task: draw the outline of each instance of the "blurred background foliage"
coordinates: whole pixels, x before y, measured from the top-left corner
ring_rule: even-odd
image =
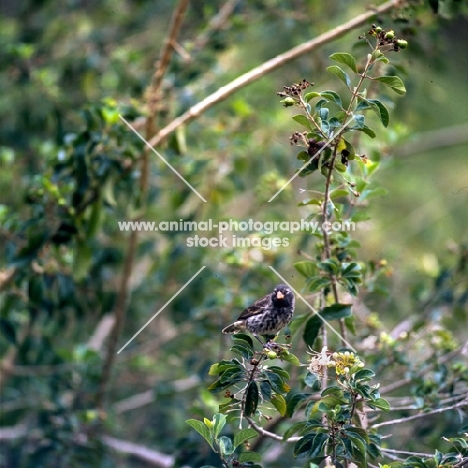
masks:
[[[299,251],[311,251],[313,237],[302,234],[289,235],[291,246],[275,250],[187,248],[187,232],[150,232],[139,235],[125,324],[119,342],[122,347],[204,264],[208,267],[116,358],[104,407],[96,406],[106,343],[106,322],[116,305],[129,234],[118,230],[117,221],[130,220],[142,212],[148,221],[227,219],[274,221],[306,219],[309,209],[296,206],[313,187],[313,178],[298,179],[270,204],[266,202],[299,166],[287,137],[297,129],[275,94],[284,86],[305,77],[324,89],[335,89],[336,80],[324,72],[333,51],[363,53],[355,43],[365,26],[285,66],[242,89],[178,131],[158,149],[208,201],[204,203],[152,153],[148,193],[142,194],[139,183],[142,142],[118,117],[119,113],[137,126],[145,114],[145,94],[174,9],[174,1],[5,1],[0,21],[2,116],[0,159],[2,294],[0,308],[2,371],[2,443],[0,461],[7,467],[92,466],[147,466],[140,456],[121,455],[101,434],[136,443],[168,456],[167,464],[198,466],[216,461],[183,420],[217,411],[217,400],[206,391],[208,366],[226,355],[230,341],[219,332],[248,303],[264,294],[278,280],[267,266],[275,266],[298,290],[304,286],[291,264],[303,259]],[[382,162],[377,180],[389,193],[369,204],[370,220],[354,235],[361,243],[361,261],[388,261],[381,287],[358,298],[364,309],[377,314],[383,328],[390,328],[408,316],[423,321],[429,316],[444,326],[442,349],[466,329],[468,240],[467,77],[466,41],[468,26],[465,2],[421,2],[376,19],[410,41],[410,48],[395,59],[397,73],[403,77],[409,93],[395,102],[390,127],[361,151]],[[163,98],[158,125],[162,126],[226,83],[268,59],[318,35],[364,11],[367,2],[335,0],[327,2],[262,0],[230,2],[234,9],[217,30],[209,23],[219,10],[220,1],[191,1],[177,48],[163,83]],[[402,432],[407,449],[434,449],[451,422],[441,418],[432,432],[430,427],[411,427],[413,442]],[[288,451],[270,466],[294,463]],[[362,316],[363,335],[376,331]]]

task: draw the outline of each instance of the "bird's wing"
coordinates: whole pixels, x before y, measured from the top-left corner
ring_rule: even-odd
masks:
[[[257,315],[265,311],[271,304],[271,298],[269,294],[261,299],[258,300],[246,308],[240,315],[237,320],[244,320],[252,316]]]

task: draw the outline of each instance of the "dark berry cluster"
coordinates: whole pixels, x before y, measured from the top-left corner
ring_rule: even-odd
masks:
[[[307,142],[307,152],[310,156],[314,156],[317,152],[323,148],[326,143],[322,141],[318,141],[314,138],[310,138]]]
[[[276,93],[280,96],[285,97],[298,97],[301,93],[302,91],[311,86],[313,86],[313,83],[311,83],[307,80],[304,78],[301,82],[297,83],[295,83],[291,86],[285,86],[283,87],[284,91]]]
[[[379,48],[383,48],[387,50],[399,51],[399,50],[407,48],[408,42],[405,40],[396,38],[394,30],[385,30],[379,26],[372,24],[372,28],[366,33],[369,35],[377,38]]]
[[[299,143],[303,143],[307,145],[307,140],[306,138],[307,132],[294,132],[289,138],[291,146],[292,145],[298,145]]]

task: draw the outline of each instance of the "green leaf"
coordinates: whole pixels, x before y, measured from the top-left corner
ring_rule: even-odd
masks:
[[[98,198],[87,211],[89,212],[89,217],[88,222],[86,226],[86,239],[90,240],[92,238],[96,235],[100,228],[102,223],[103,215],[103,203],[102,196],[98,196]]]
[[[285,352],[281,352],[279,356],[282,361],[288,362],[296,366],[300,366],[301,365],[299,359],[293,354],[287,351]]]
[[[85,240],[77,239],[75,246],[74,254],[73,271],[73,275],[76,280],[80,280],[87,276],[90,267],[92,262],[92,250],[89,242]]]
[[[381,187],[377,187],[373,188],[367,189],[361,192],[360,199],[361,201],[374,197],[385,196],[388,192],[385,188]]]
[[[1,318],[0,319],[0,330],[3,334],[9,343],[14,345],[17,343],[16,336],[16,332],[12,321],[7,319]]]
[[[281,416],[285,416],[287,407],[286,401],[282,394],[274,394],[270,400],[273,405],[277,410]]]
[[[365,100],[361,100],[356,107],[355,111],[360,111],[368,109],[371,107],[369,103]]]
[[[316,272],[316,267],[314,262],[308,261],[303,261],[295,263],[293,265],[298,272],[302,275],[307,278],[313,276]]]
[[[321,94],[317,92],[308,92],[310,93],[306,93],[304,97],[305,101],[308,102],[312,99],[316,97],[322,96],[321,95]]]
[[[328,259],[318,264],[318,267],[323,270],[329,274],[337,274],[339,270],[339,265],[337,261],[333,259]]]
[[[291,118],[309,130],[312,130],[312,128],[309,121],[306,116],[303,115],[303,114],[299,114],[294,116]]]
[[[324,397],[319,400],[319,408],[321,407],[326,409],[327,410],[331,410],[338,406],[344,405],[348,403],[348,402],[343,399],[338,397],[338,396],[330,394]],[[322,408],[321,411],[323,411]]]
[[[249,347],[244,345],[240,342],[236,344],[230,348],[230,350],[238,354],[242,357],[248,360],[252,358],[254,351],[250,348]]]
[[[397,76],[382,76],[374,78],[374,80],[378,81],[388,86],[395,92],[400,95],[404,95],[406,93],[406,89],[404,84],[402,80]]]
[[[268,372],[267,377],[273,389],[276,393],[286,393],[290,390],[289,386],[285,383],[283,377],[282,377],[276,373],[272,372]]]
[[[331,55],[330,54],[330,58],[338,62],[342,63],[346,65],[353,71],[357,74],[357,70],[355,58],[350,54],[348,53],[335,53]]]
[[[322,202],[320,199],[314,198],[308,198],[310,199],[306,199],[299,203],[298,206],[311,205],[315,205],[319,206],[323,203]]]
[[[355,381],[360,380],[371,380],[375,375],[375,374],[372,370],[368,369],[361,369],[355,373],[353,377]]]
[[[334,91],[327,90],[320,93],[321,97],[322,97],[330,101],[335,103],[340,107],[342,107],[342,102],[340,96]]]
[[[256,452],[252,452],[248,451],[249,452],[244,452],[239,455],[238,460],[239,463],[247,463],[251,462],[255,463],[263,461],[262,460],[262,455]]]
[[[346,328],[354,335],[356,334],[355,320],[355,316],[353,315],[349,317],[346,317],[344,320]]]
[[[190,419],[185,421],[185,422],[199,433],[208,443],[212,449],[214,451],[212,436],[209,430],[205,425],[205,424],[200,421],[194,419]]]
[[[308,289],[310,293],[316,292],[330,285],[330,278],[319,277],[315,277],[310,280],[307,285]]]
[[[360,114],[353,114],[355,125],[348,127],[350,129],[362,129],[362,128],[364,125],[365,120],[365,116]]]
[[[234,447],[231,439],[225,436],[223,436],[218,439],[217,440],[217,444],[219,448],[219,451],[221,455],[231,455],[234,451]]]
[[[347,168],[347,166],[339,161],[335,161],[334,167],[337,171],[342,173],[346,172]]]
[[[351,310],[352,304],[341,304],[337,303],[330,306],[326,307],[321,310],[320,314],[324,319],[329,321],[332,320],[337,320],[345,318],[351,316],[352,312]]]
[[[327,387],[321,392],[321,396],[324,397],[328,395],[334,395],[340,398],[344,396],[343,390],[340,386],[336,385],[332,385]]]
[[[311,447],[309,451],[309,456],[310,458],[314,458],[324,454],[323,452],[326,442],[328,441],[329,435],[324,433],[317,433],[313,439]]]
[[[116,206],[117,204],[117,200],[116,200],[114,191],[117,185],[117,177],[111,176],[112,177],[107,177],[103,185],[101,193],[102,193],[103,200],[108,204],[112,206]]]
[[[305,342],[308,346],[313,347],[314,342],[318,335],[322,325],[322,321],[317,315],[313,315],[315,316],[310,317],[307,322],[304,330],[303,337]]]
[[[308,453],[312,445],[312,441],[315,436],[315,434],[307,434],[299,440],[295,445],[294,450],[294,457],[298,457],[302,454]]]
[[[247,416],[251,416],[255,414],[258,405],[259,395],[259,391],[257,383],[255,381],[251,381],[247,389],[245,405],[244,411]]]
[[[372,407],[373,408],[378,408],[386,412],[390,411],[391,408],[389,402],[383,398],[379,398],[371,402],[367,402],[368,406]]]
[[[218,413],[214,415],[213,420],[214,425],[213,428],[214,437],[217,438],[224,427],[226,423],[226,416],[222,414]]]
[[[289,326],[290,332],[291,330],[291,335],[294,335],[297,331],[307,320],[309,316],[309,314],[302,314],[300,315],[295,315],[292,321],[290,322]]]
[[[253,351],[253,342],[252,338],[248,335],[241,333],[239,333],[233,336],[233,338],[234,341],[244,341]]]
[[[243,370],[245,369],[233,367],[235,368],[230,368],[221,373],[220,377],[220,381],[222,384],[227,383],[231,385],[242,380],[245,376],[245,371]]]
[[[305,151],[301,151],[297,154],[296,159],[297,159],[304,162],[309,161],[312,157]]]
[[[387,127],[389,123],[389,113],[387,109],[381,101],[373,99],[369,99],[368,101],[370,104],[373,111],[374,111],[381,121],[384,127]]]
[[[351,86],[351,81],[347,73],[343,71],[340,67],[339,67],[335,65],[325,68],[330,73],[335,75],[346,84],[346,85],[349,89]]]
[[[341,197],[347,197],[349,194],[348,190],[342,189],[335,189],[330,193],[330,197],[331,199],[335,199]]]
[[[318,375],[315,374],[311,372],[307,372],[306,376],[304,380],[305,384],[313,390],[315,391],[319,391],[321,387],[321,381]]]
[[[269,381],[263,381],[259,383],[260,387],[261,394],[263,399],[269,401],[271,398],[272,394],[272,390],[271,385]]]
[[[241,429],[238,433],[235,434],[234,439],[234,447],[238,446],[247,440],[251,439],[258,436],[258,433],[252,428]]]
[[[282,378],[283,379],[290,379],[290,376],[288,372],[284,369],[278,366],[270,366],[267,370],[267,372],[272,372],[276,374]]]
[[[291,417],[294,413],[299,404],[305,400],[310,397],[310,394],[304,393],[296,393],[288,398],[287,403],[286,416]]]
[[[219,374],[219,370],[218,372],[219,367],[219,363],[214,363],[216,364],[211,365],[209,370],[208,375],[212,376],[217,375]]]
[[[214,394],[218,393],[225,389],[226,389],[232,385],[234,383],[231,381],[226,382],[228,383],[222,383],[220,379],[219,379],[214,382],[207,388],[209,392],[213,393]]]

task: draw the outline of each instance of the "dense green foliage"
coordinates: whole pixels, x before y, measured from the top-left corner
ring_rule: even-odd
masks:
[[[462,466],[467,457],[466,354],[468,255],[466,200],[467,161],[458,136],[443,130],[466,119],[466,69],[460,68],[467,28],[464,2],[413,2],[382,15],[245,86],[171,134],[155,149],[206,199],[206,203],[129,129],[127,122],[148,138],[217,89],[253,67],[366,11],[366,3],[297,1],[292,6],[280,1],[228,2],[225,17],[218,12],[220,2],[190,2],[158,95],[151,94],[159,50],[166,39],[175,2],[119,1],[6,3],[0,20],[2,115],[0,158],[1,224],[0,311],[1,393],[0,463],[9,468],[139,466],[311,466],[322,461],[345,467],[348,459],[364,467],[408,459],[405,466]],[[278,282],[277,271],[308,300],[298,304],[287,342],[275,351],[258,351],[247,335],[222,336],[220,331],[243,308]],[[118,228],[121,221],[229,221],[296,222],[306,218],[310,221],[354,221],[357,231],[276,232],[236,229],[235,236],[247,239],[251,247],[190,247],[188,238],[217,236],[218,232],[171,230],[129,232]],[[345,344],[321,323],[311,306],[347,338]],[[439,130],[436,142],[428,132],[410,142],[416,132]],[[281,192],[277,192],[306,163],[299,176]],[[145,127],[146,117],[155,115],[151,128]],[[270,241],[278,236],[282,243],[273,248]]]

